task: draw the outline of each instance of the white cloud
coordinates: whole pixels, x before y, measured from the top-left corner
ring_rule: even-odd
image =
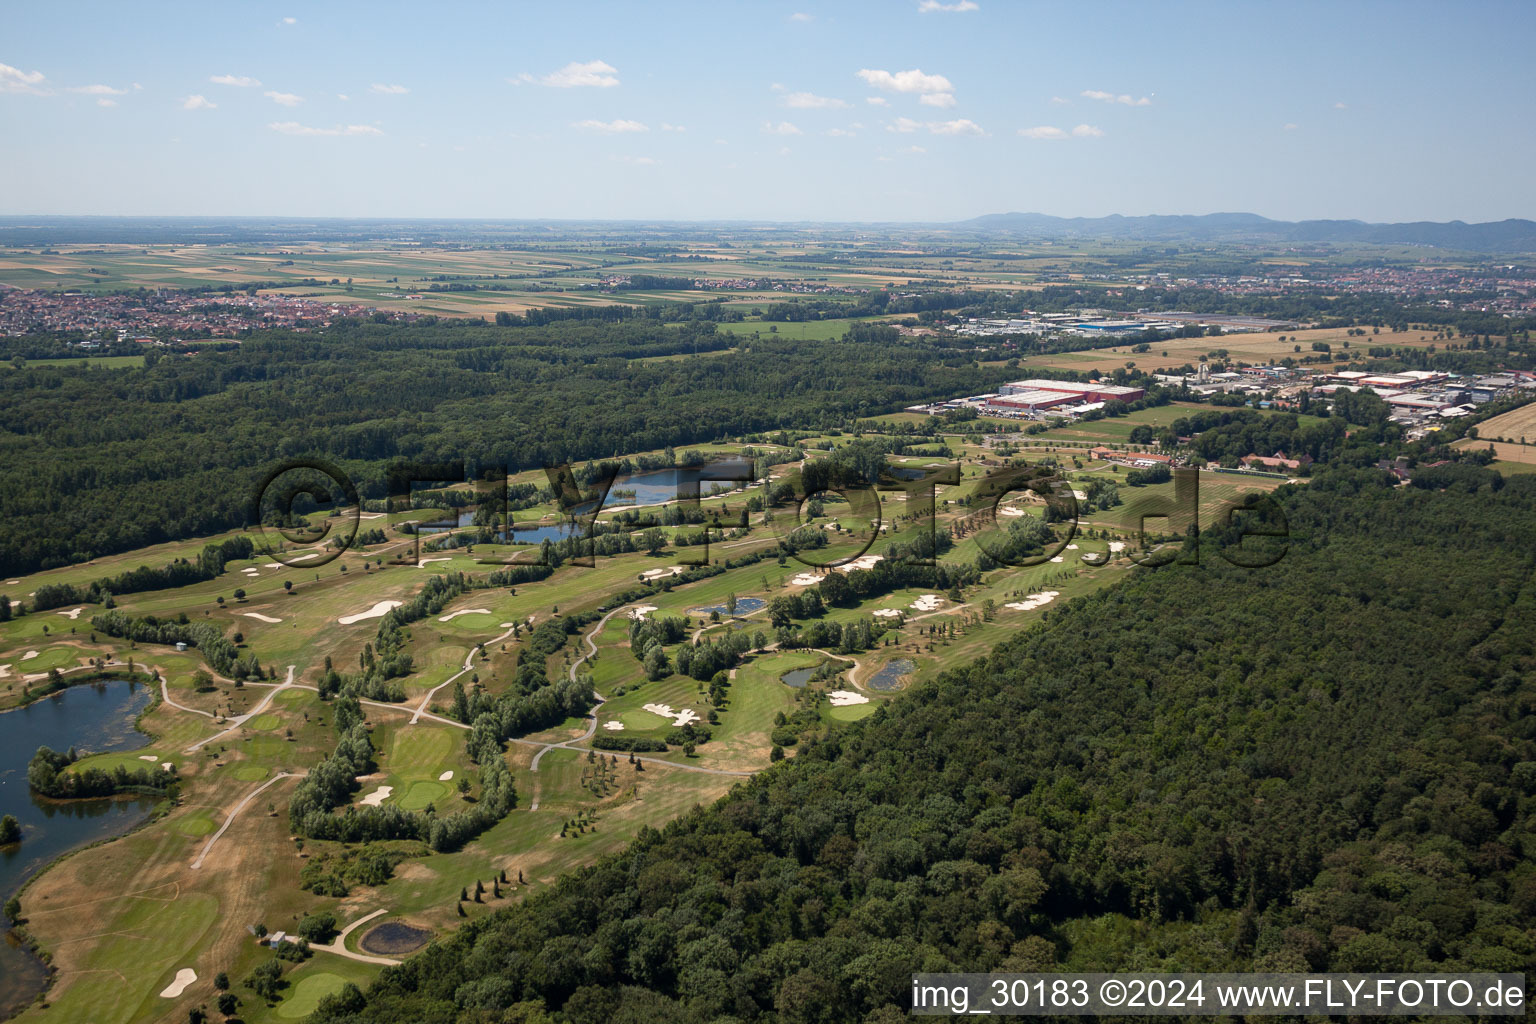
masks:
[[[1342,110],[1347,109],[1347,104],[1341,101],[1338,101],[1333,104],[1334,109]]]
[[[913,145],[906,148],[904,152],[911,154],[923,154],[927,152],[927,148],[917,145]]]
[[[1064,105],[1069,104],[1070,101],[1060,96],[1052,96],[1050,103],[1058,105]]]
[[[287,16],[282,18],[279,24],[291,26],[297,23],[297,19],[295,17]]]
[[[346,94],[337,94],[337,99],[344,102],[349,100],[350,97]]]
[[[84,86],[70,87],[66,91],[77,94],[103,96],[117,96],[127,94],[128,90],[115,88],[107,85],[96,84]]]
[[[952,93],[955,89],[948,79],[941,75],[931,75],[923,73],[919,68],[893,73],[885,70],[871,69],[861,69],[856,75],[872,87],[880,90],[902,93]]]
[[[185,98],[182,104],[182,108],[186,110],[215,109],[217,105],[198,93]]]
[[[852,130],[840,128],[831,128],[822,133],[831,137],[856,137],[856,132]]]
[[[871,96],[866,98],[866,103],[870,105],[884,107],[889,105],[889,102],[886,98],[878,96]]]
[[[918,7],[919,13],[944,12],[958,13],[976,11],[980,9],[979,5],[973,0],[958,0],[952,3],[944,3],[939,0],[921,0]]]
[[[660,127],[663,132],[683,133],[687,130],[685,126],[662,122]]]
[[[973,121],[966,119],[959,119],[948,121],[934,121],[924,122],[905,117],[899,117],[893,122],[887,125],[887,131],[906,134],[926,128],[933,135],[970,135],[974,136],[985,135],[984,130]]]
[[[941,92],[920,95],[919,102],[924,105],[945,108],[954,106],[956,102],[953,93]]]
[[[785,121],[777,124],[770,122],[765,122],[762,128],[763,132],[768,134],[787,135],[798,135],[802,134],[801,130],[795,125],[789,122]]]
[[[784,106],[796,109],[840,109],[845,108],[849,105],[843,100],[835,98],[820,96],[810,92],[796,92],[784,97]]]
[[[379,129],[369,125],[349,125],[332,128],[313,127],[290,121],[269,123],[269,129],[283,134],[295,136],[377,136],[385,134]]]
[[[789,20],[802,23],[807,23],[815,20],[815,15],[804,12],[796,12],[791,14]]]
[[[644,132],[649,130],[648,126],[641,122],[632,120],[618,119],[609,122],[605,122],[594,119],[589,119],[573,123],[573,127],[581,129],[613,134],[618,133],[627,133]]]
[[[221,75],[211,76],[209,81],[215,84],[246,88],[259,87],[262,83],[254,77],[229,75]]]
[[[941,135],[963,135],[978,136],[986,134],[980,126],[970,119],[958,119],[944,122],[930,122],[927,127],[931,133]]]
[[[1056,126],[1037,126],[1030,128],[1022,128],[1018,130],[1018,134],[1026,138],[1041,140],[1049,140],[1064,139],[1068,137],[1068,133]]]
[[[1298,129],[1299,125],[1295,123],[1287,123],[1283,125],[1283,130],[1288,131],[1294,131]]]
[[[1103,130],[1097,127],[1086,124],[1079,124],[1072,129],[1072,135],[1081,138],[1093,138],[1102,137],[1104,134]]]
[[[512,84],[531,83],[553,88],[597,87],[602,88],[620,86],[616,68],[599,59],[586,62],[572,62],[549,74],[537,77],[527,72],[522,73],[515,79],[509,79]]]
[[[378,94],[389,95],[401,95],[409,93],[409,88],[396,84],[387,84],[375,83],[370,86],[370,91]]]
[[[97,103],[98,106],[108,108],[118,106],[117,101],[109,98],[98,98]]]
[[[1123,105],[1143,107],[1151,105],[1151,99],[1146,96],[1137,98],[1127,94],[1115,94],[1100,90],[1085,90],[1080,94],[1086,98]]]
[[[49,90],[42,86],[45,76],[40,71],[26,72],[0,62],[0,93],[28,93],[38,95],[49,95]]]
[[[302,97],[295,94],[278,92],[269,90],[263,94],[277,104],[288,107],[292,107],[304,102]]]

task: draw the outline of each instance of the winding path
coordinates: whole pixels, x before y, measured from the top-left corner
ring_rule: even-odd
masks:
[[[186,754],[194,753],[205,745],[236,731],[250,719],[262,713],[275,697],[284,690],[297,687],[294,681],[295,665],[289,665],[284,683],[271,688],[251,710],[242,715],[227,719],[229,726],[221,732],[197,742],[185,750]],[[175,707],[201,714],[209,715],[170,701],[164,678],[162,676],[162,691],[168,703]]]
[[[231,807],[227,813],[225,822],[208,840],[191,866],[195,870],[200,868],[215,845],[249,802],[269,787],[283,779],[297,777],[302,777],[308,773],[281,772],[264,782]]]
[[[365,923],[387,913],[386,909],[380,908],[353,921],[342,930],[331,943],[322,945],[312,943],[309,948],[313,951],[320,951],[330,953],[361,962],[384,965],[400,965],[401,960],[350,951],[345,946],[345,941],[350,933]]]
[[[476,644],[466,656],[463,666],[460,671],[426,693],[417,707],[409,724],[415,724],[424,716],[428,716],[426,710],[436,693],[472,670],[475,654],[486,644],[496,644],[512,636],[518,627],[514,627],[499,635],[489,640]]]
[[[589,711],[586,729],[582,735],[568,740],[551,743],[515,739],[511,742],[540,747],[530,763],[530,772],[537,774],[539,762],[546,752],[558,748],[579,750],[589,749],[573,745],[590,740],[594,736],[597,725],[597,711],[606,700],[594,690],[596,702]],[[756,773],[749,771],[735,771],[684,764],[634,753],[635,760],[671,768],[718,776],[749,777]],[[613,617],[628,606],[619,606],[604,615],[582,639],[589,650],[574,662],[569,669],[569,679],[575,681],[579,667],[597,653],[598,649],[594,639]],[[535,776],[532,802],[529,808],[530,813],[539,807],[539,780]]]

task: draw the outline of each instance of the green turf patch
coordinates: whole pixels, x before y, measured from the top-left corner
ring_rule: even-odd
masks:
[[[250,739],[245,745],[246,750],[254,760],[263,760],[276,758],[285,748],[285,742],[277,737],[260,736]]]
[[[234,765],[230,773],[238,780],[250,782],[265,779],[268,774],[268,769],[261,765],[247,762]]]
[[[279,725],[280,721],[277,715],[269,713],[264,713],[248,721],[245,725],[253,730],[264,731],[268,731],[274,729]]]
[[[193,837],[205,836],[215,831],[216,826],[212,820],[210,811],[200,810],[177,820],[175,827],[180,834]]]
[[[292,704],[312,699],[314,695],[312,692],[300,689],[288,689],[276,695],[276,700],[283,703]]]
[[[831,707],[828,712],[830,718],[839,721],[856,721],[874,713],[880,705],[874,703]]]
[[[420,810],[433,803],[447,794],[447,788],[444,784],[433,781],[419,781],[412,784],[398,800],[399,806],[405,810]]]
[[[318,973],[304,978],[295,984],[291,995],[278,1006],[278,1015],[288,1019],[298,1019],[309,1015],[316,1010],[321,999],[340,991],[346,982],[340,976],[329,973]]]

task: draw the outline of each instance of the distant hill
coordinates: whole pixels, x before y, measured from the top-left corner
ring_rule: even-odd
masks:
[[[1471,224],[1460,221],[1375,224],[1352,220],[1279,221],[1248,213],[1219,213],[1200,215],[1109,216],[1098,218],[1065,218],[1033,213],[1004,213],[978,217],[954,225],[989,232],[1048,237],[1075,237],[1157,241],[1291,241],[1422,245],[1479,252],[1536,252],[1536,222],[1520,219]]]

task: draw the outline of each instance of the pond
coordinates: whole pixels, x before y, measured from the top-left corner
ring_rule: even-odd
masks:
[[[360,946],[365,952],[381,955],[400,955],[412,952],[424,945],[431,939],[433,932],[398,921],[391,921],[377,926],[364,935],[360,942]]]
[[[751,597],[737,599],[735,615],[739,616],[749,614],[764,607],[766,602],[762,599]],[[722,617],[728,614],[726,605],[722,603],[717,605],[696,607],[689,609],[689,614],[706,615],[717,611]]]
[[[512,543],[525,544],[539,544],[545,540],[558,541],[583,532],[585,527],[565,521],[535,525],[526,525],[514,523]],[[451,529],[473,526],[475,513],[471,510],[461,513],[456,520],[444,520],[422,525],[417,531],[422,534],[432,534],[441,533]],[[505,541],[505,533],[498,534],[498,539]]]
[[[805,668],[793,670],[781,676],[781,682],[794,688],[804,688],[817,667],[813,666]]]
[[[868,688],[878,691],[888,691],[900,689],[900,678],[912,672],[915,666],[910,659],[895,659],[883,666],[867,683]]]
[[[150,687],[121,679],[71,687],[35,703],[0,714],[0,814],[15,815],[24,830],[22,843],[0,850],[0,899],[12,896],[31,875],[70,849],[128,831],[146,817],[156,802],[152,796],[53,802],[32,795],[26,780],[27,764],[39,746],[97,752],[131,750],[144,746],[148,738],[135,727],[135,719],[153,697]],[[0,946],[0,1017],[8,1016],[35,996],[47,979],[42,963],[13,941],[7,930],[7,942]]]

